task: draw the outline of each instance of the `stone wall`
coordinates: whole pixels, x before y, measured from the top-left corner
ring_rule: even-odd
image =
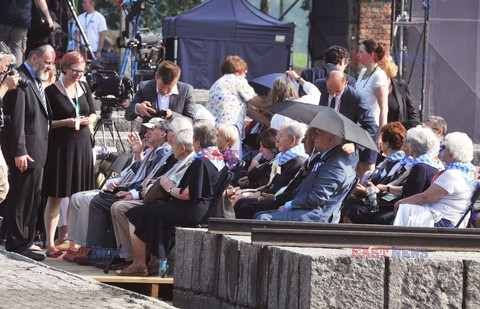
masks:
[[[480,308],[480,298],[478,294],[480,282],[478,282],[480,253],[436,252],[429,252],[427,258],[352,258],[352,249],[323,249],[261,246],[251,244],[249,237],[230,236],[211,234],[201,229],[178,229],[176,236],[176,261],[175,266],[173,304],[181,308]]]

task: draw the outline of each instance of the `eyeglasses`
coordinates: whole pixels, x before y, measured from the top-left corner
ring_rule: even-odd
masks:
[[[70,69],[72,72],[72,73],[80,75],[82,75],[86,72],[84,70]]]

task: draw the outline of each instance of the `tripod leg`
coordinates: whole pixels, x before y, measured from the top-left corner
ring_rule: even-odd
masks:
[[[114,130],[116,131],[117,135],[123,150],[123,152],[126,152],[124,144],[122,140],[118,129],[116,125],[116,123],[117,122],[113,121]]]

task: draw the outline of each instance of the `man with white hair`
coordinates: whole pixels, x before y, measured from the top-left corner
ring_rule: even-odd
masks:
[[[240,193],[237,193],[231,197],[232,204],[237,214],[241,209],[244,203],[249,203],[257,200],[264,194],[276,194],[281,188],[286,187],[295,176],[308,156],[305,151],[302,141],[304,137],[307,126],[301,123],[284,123],[277,133],[275,145],[279,152],[273,162],[271,171],[269,184],[263,187],[257,188],[257,192],[251,194],[246,197]]]
[[[358,157],[356,153],[348,154],[343,151],[341,146],[342,142],[342,138],[317,128],[314,142],[316,150],[320,152],[320,161],[313,166],[312,170],[305,180],[300,184],[294,196],[293,200],[288,202],[277,210],[257,213],[255,218],[262,220],[295,221],[317,222],[324,223],[338,223],[340,219],[340,210],[341,204],[350,189],[355,178],[355,171],[358,161]]]

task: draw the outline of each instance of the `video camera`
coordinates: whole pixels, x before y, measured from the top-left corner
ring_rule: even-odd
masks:
[[[127,33],[124,32],[122,37],[117,38],[117,47],[122,48],[130,47],[135,48],[136,52],[135,56],[138,62],[138,68],[146,70],[155,70],[158,65],[164,57],[164,47],[161,35],[157,33],[153,32],[148,28],[143,28],[138,30],[136,35],[134,39],[127,40]]]
[[[133,93],[133,81],[129,78],[125,76],[122,79],[115,71],[109,70],[101,70],[94,68],[86,73],[86,78],[87,82],[91,89],[95,94],[97,98],[101,99],[111,95],[115,97],[121,103],[130,98]]]

